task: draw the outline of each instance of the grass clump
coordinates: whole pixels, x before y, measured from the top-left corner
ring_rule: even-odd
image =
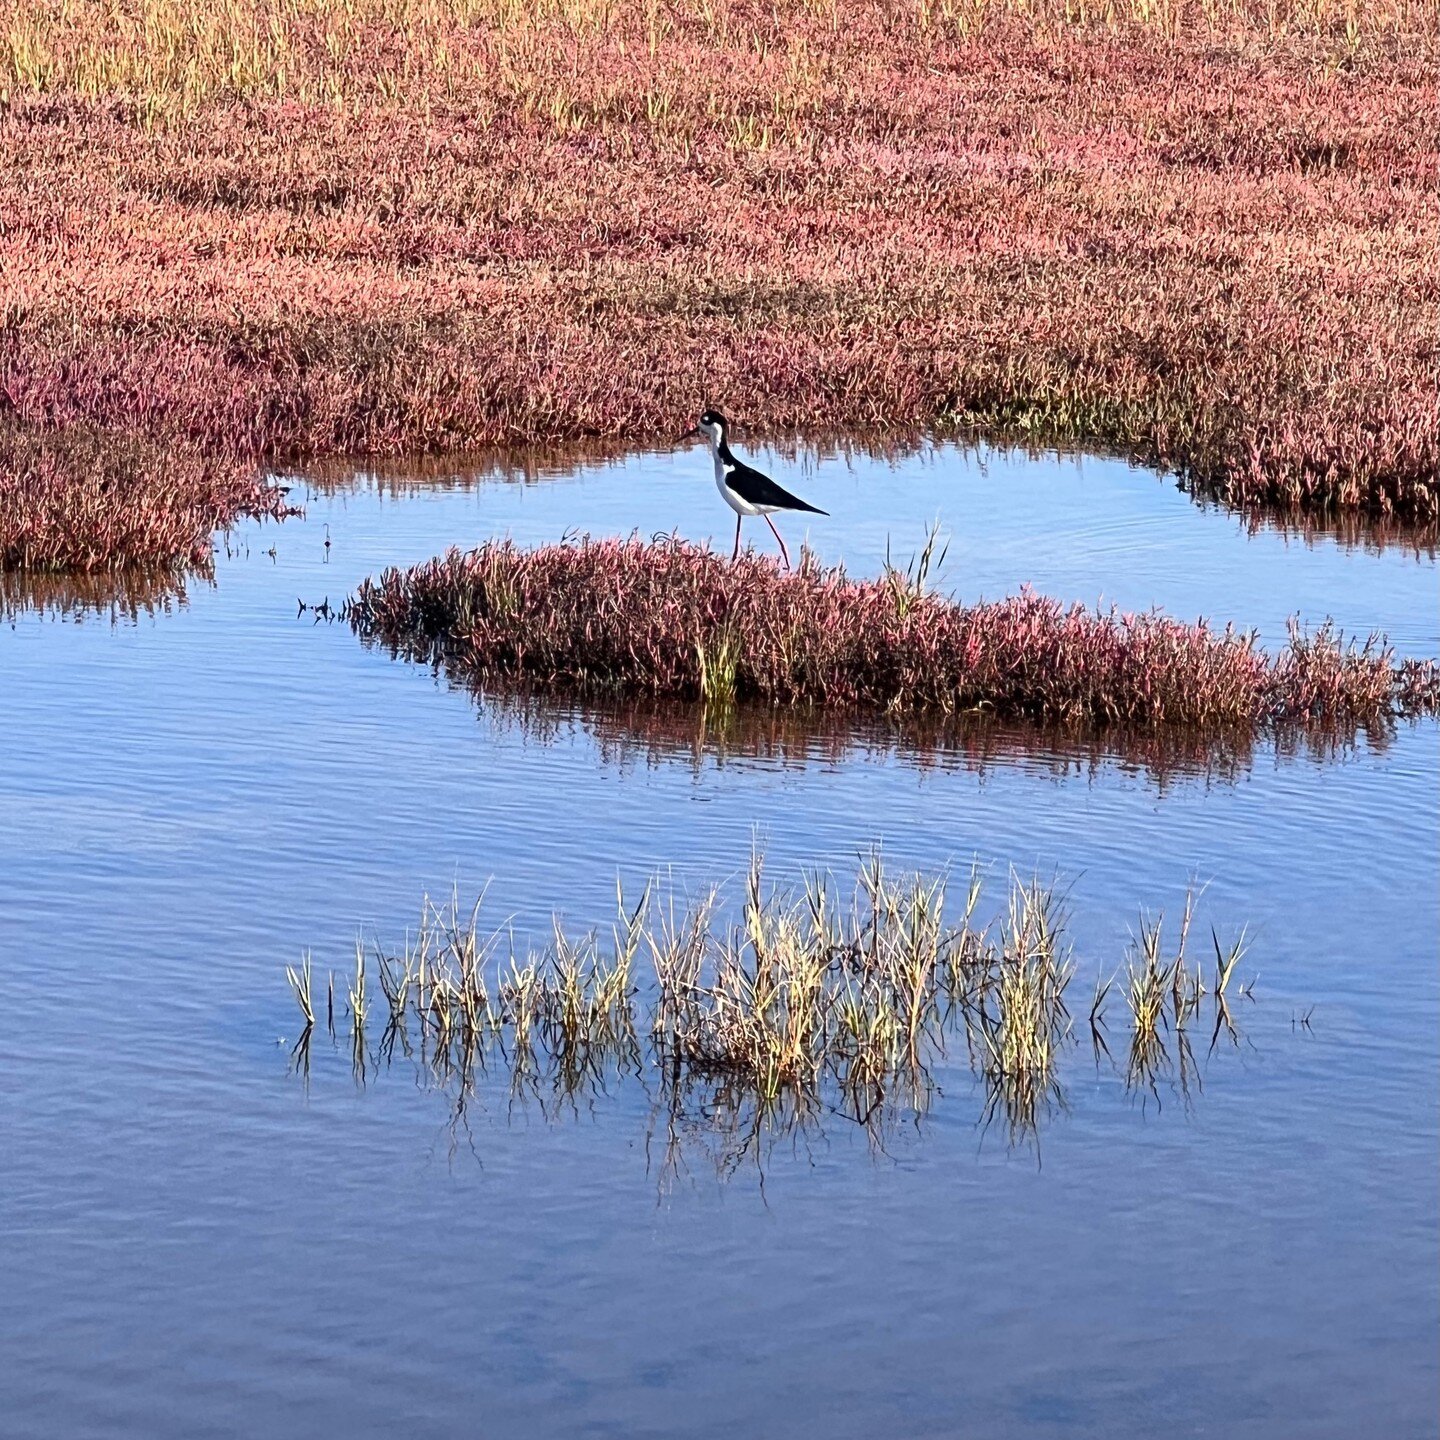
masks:
[[[984,1093],[984,1122],[1002,1115],[1013,1139],[1031,1135],[1049,1104],[1064,1104],[1060,1070],[1074,1030],[1066,996],[1075,972],[1064,896],[1052,885],[1011,877],[1005,910],[988,924],[978,919],[983,880],[975,868],[956,896],[951,875],[895,872],[874,851],[847,887],[828,874],[810,874],[793,890],[769,885],[760,856],[753,857],[736,910],[716,887],[688,899],[650,884],[635,901],[617,888],[614,918],[605,930],[574,936],[557,920],[548,946],[520,949],[507,926],[484,929],[479,905],[424,901],[419,924],[398,949],[358,945],[353,976],[346,976],[352,1064],[362,1079],[373,1062],[417,1053],[430,1076],[455,1091],[461,1112],[492,1068],[501,1071],[510,1095],[538,1095],[545,1104],[586,1104],[624,1076],[638,1077],[665,1113],[672,1135],[702,1120],[708,1132],[746,1113],[740,1148],[753,1144],[760,1127],[805,1128],[822,1112],[838,1113],[878,1134],[900,1114],[922,1115],[931,1103],[933,1066],[950,1055],[972,1070]],[[1132,981],[1159,995],[1152,1022],[1134,1008],[1127,1086],[1153,1088],[1169,1062],[1166,1028],[1176,1024],[1188,1077],[1192,1060],[1183,1036],[1206,987],[1173,981],[1187,962],[1160,960],[1159,927],[1142,924],[1143,963],[1131,960]],[[305,1026],[296,1054],[307,1064],[318,1009],[309,957],[286,974]],[[1235,1034],[1224,997],[1244,943],[1222,959],[1215,980],[1216,1033]],[[1088,1018],[1098,1060],[1104,1045],[1107,983],[1098,985]],[[368,976],[381,993],[377,1044],[369,1042],[374,1004]],[[327,983],[326,1023],[335,1034],[335,977]]]
[[[1165,950],[1163,915],[1142,917],[1125,964],[1123,994],[1131,1023],[1126,1076],[1130,1089],[1156,1094],[1156,1078],[1171,1065],[1169,1041],[1174,1039],[1183,1089],[1194,1069],[1191,1033],[1202,1013],[1207,996],[1211,1002],[1211,1050],[1223,1036],[1233,1040],[1238,1036],[1230,1005],[1231,999],[1252,999],[1254,980],[1231,987],[1237,967],[1249,949],[1245,931],[1224,947],[1212,927],[1215,969],[1208,985],[1201,962],[1189,958],[1188,945],[1194,919],[1196,896],[1187,893],[1174,951]],[[1101,1044],[1101,1022],[1092,1022],[1092,1033]]]
[[[457,678],[480,682],[493,678],[559,690],[858,708],[890,713],[975,711],[1067,723],[1207,727],[1363,724],[1395,715],[1434,711],[1440,703],[1440,674],[1433,663],[1396,662],[1382,638],[1351,644],[1328,625],[1308,635],[1296,628],[1286,650],[1274,657],[1259,649],[1253,634],[1179,622],[1158,613],[1095,612],[1032,594],[968,607],[888,575],[863,581],[807,560],[792,575],[749,553],[733,563],[682,541],[581,541],[527,551],[503,540],[384,574],[362,584],[347,613],[358,634],[413,657],[441,663]]]

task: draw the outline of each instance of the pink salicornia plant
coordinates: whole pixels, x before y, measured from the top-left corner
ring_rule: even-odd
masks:
[[[442,660],[454,674],[479,679],[501,676],[533,686],[571,691],[858,708],[893,713],[972,710],[1066,722],[1216,727],[1290,722],[1356,724],[1437,707],[1440,679],[1432,662],[1398,665],[1381,638],[1353,645],[1327,625],[1308,635],[1296,630],[1286,651],[1270,656],[1246,632],[1178,621],[1156,612],[1128,614],[1069,606],[1029,591],[997,602],[967,605],[907,587],[893,574],[861,580],[806,560],[792,574],[749,552],[734,562],[683,541],[584,540],[526,551],[504,540],[381,575],[362,584],[348,612],[357,631],[413,656]]]

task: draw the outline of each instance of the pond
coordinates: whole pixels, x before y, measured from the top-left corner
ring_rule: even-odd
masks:
[[[1219,756],[984,727],[927,737],[751,718],[716,732],[691,712],[478,699],[297,609],[343,598],[364,575],[501,533],[532,544],[573,532],[732,536],[700,451],[597,458],[557,454],[293,478],[304,519],[241,529],[183,597],[135,589],[136,613],[72,587],[9,582],[0,646],[0,1123],[2,1428],[23,1436],[744,1434],[1065,1436],[1425,1434],[1440,1400],[1436,1202],[1440,727],[1429,721],[1327,747],[1256,745]],[[355,1074],[348,1042],[316,1039],[307,1077],[291,1056],[300,1027],[283,971],[309,949],[320,972],[350,965],[357,932],[398,944],[425,894],[487,890],[486,913],[541,944],[557,911],[576,929],[609,922],[616,888],[662,872],[683,889],[740,878],[758,842],[777,881],[816,865],[846,876],[877,842],[894,866],[982,868],[996,909],[1010,873],[1063,877],[1081,985],[1118,967],[1142,906],[1174,913],[1198,880],[1203,937],[1249,929],[1254,1001],[1239,1008],[1239,1037],[1140,1087],[1079,1044],[1061,1066],[1062,1095],[1027,1136],[985,1122],[985,1094],[961,1055],[936,1065],[930,1101],[878,1136],[831,1112],[734,1156],[702,1123],[670,1154],[651,1088],[624,1075],[582,1096],[513,1095],[502,1074],[480,1080],[459,1127],[452,1094],[402,1057]],[[755,451],[760,463],[832,516],[784,530],[859,574],[910,556],[935,520],[950,540],[939,584],[967,600],[1017,589],[1254,626],[1276,646],[1291,615],[1388,633],[1401,654],[1440,655],[1434,551],[1394,537],[1289,533],[1195,505],[1169,482],[1115,460],[934,446],[913,454]]]

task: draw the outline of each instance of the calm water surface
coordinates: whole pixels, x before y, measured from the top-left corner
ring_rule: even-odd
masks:
[[[538,471],[523,485],[502,470],[301,484],[305,520],[240,532],[209,585],[138,619],[57,611],[52,590],[20,597],[0,640],[0,1434],[7,1436],[458,1435],[1433,1436],[1440,1295],[1436,1192],[1440,727],[1410,725],[1323,756],[1262,746],[1209,767],[1007,733],[915,748],[905,737],[813,735],[767,723],[717,738],[686,717],[484,704],[296,612],[297,601],[338,600],[370,571],[505,532],[529,544],[575,529],[730,535],[702,455],[680,453]],[[1200,1087],[1138,1096],[1081,1048],[1063,1066],[1064,1098],[1028,1144],[979,1125],[983,1100],[964,1065],[940,1068],[932,1107],[875,1145],[837,1116],[728,1170],[702,1128],[667,1166],[647,1088],[629,1081],[570,1109],[482,1084],[461,1133],[445,1095],[403,1063],[354,1082],[347,1047],[318,1042],[308,1086],[288,1062],[297,1027],[282,968],[309,947],[320,969],[346,964],[357,929],[398,941],[426,889],[490,885],[489,911],[539,939],[557,908],[579,928],[608,919],[617,873],[634,885],[660,867],[694,885],[738,873],[758,833],[777,877],[814,864],[845,871],[877,839],[898,864],[983,863],[998,905],[1009,866],[1070,878],[1082,982],[1118,962],[1139,905],[1175,906],[1192,875],[1211,882],[1201,914],[1224,934],[1250,924],[1258,1002],[1242,1010],[1243,1044],[1200,1058]],[[774,468],[834,516],[809,527],[816,548],[862,574],[917,548],[935,518],[952,537],[941,583],[968,598],[1027,584],[1064,597],[1252,624],[1278,644],[1290,615],[1388,632],[1405,653],[1440,654],[1434,555],[1256,532],[1122,463],[941,450],[895,462],[829,457]]]

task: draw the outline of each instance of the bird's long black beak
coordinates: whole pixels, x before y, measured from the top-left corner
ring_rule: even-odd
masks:
[[[698,426],[692,426],[678,437],[678,441],[683,441],[696,438],[701,434]]]

